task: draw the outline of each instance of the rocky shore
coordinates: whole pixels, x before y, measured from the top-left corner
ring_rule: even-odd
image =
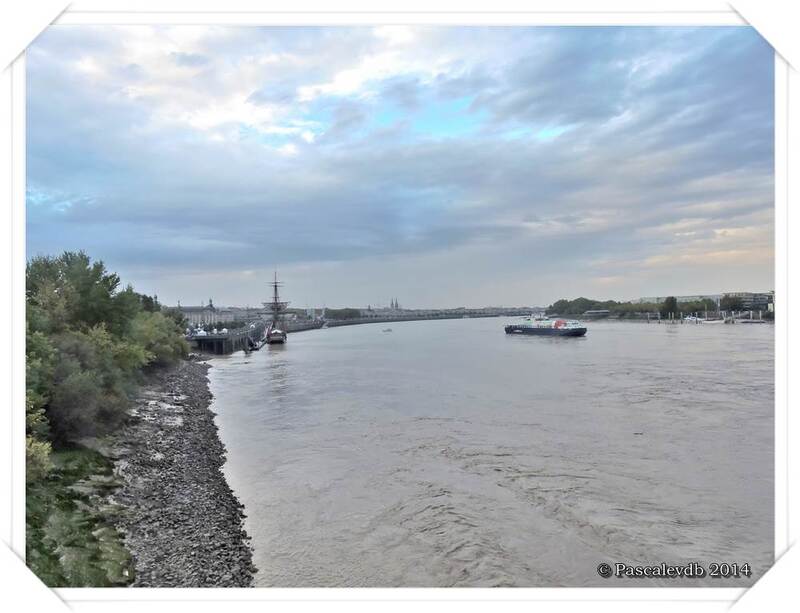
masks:
[[[133,556],[135,572],[134,587],[250,587],[255,570],[248,538],[243,528],[244,513],[241,505],[228,485],[221,470],[226,455],[209,407],[211,399],[206,376],[209,366],[202,361],[186,360],[170,370],[153,375],[139,396],[130,423],[116,438],[114,446],[115,472],[121,484],[111,498],[123,508],[115,523],[125,536],[124,543]]]

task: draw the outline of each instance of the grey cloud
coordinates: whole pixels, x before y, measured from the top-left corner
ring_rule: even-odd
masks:
[[[382,96],[384,100],[395,103],[406,109],[416,109],[420,104],[420,83],[418,77],[408,76],[401,76],[384,80],[382,87]]]
[[[181,66],[190,67],[195,67],[207,65],[210,61],[210,59],[203,55],[195,53],[175,52],[171,52],[170,56],[175,63]]]
[[[139,67],[124,66],[107,85],[96,85],[75,72],[70,63],[88,50],[117,53],[114,37],[95,29],[46,35],[33,47],[29,62],[28,135],[28,241],[30,254],[79,247],[124,269],[139,271],[151,280],[181,271],[236,271],[264,264],[309,265],[320,262],[346,262],[355,267],[376,259],[399,262],[448,256],[466,272],[474,265],[475,249],[510,276],[542,258],[578,272],[605,253],[640,262],[659,249],[675,250],[684,239],[668,231],[669,223],[691,219],[695,238],[711,240],[714,228],[770,223],[772,206],[772,65],[770,49],[752,31],[731,29],[545,29],[457,31],[451,44],[479,36],[481,45],[504,47],[509,57],[501,63],[479,57],[463,60],[429,84],[415,75],[401,74],[377,84],[378,100],[329,96],[304,106],[293,101],[298,86],[324,82],[353,63],[355,55],[376,50],[374,37],[359,29],[252,29],[211,31],[199,47],[206,58],[197,87],[216,88],[230,59],[246,54],[284,53],[293,58],[274,67],[248,100],[257,105],[291,105],[314,121],[326,120],[322,136],[311,146],[298,141],[298,155],[281,157],[257,142],[214,141],[182,124],[154,124],[155,100],[128,98],[121,89],[124,82],[148,78]],[[486,125],[469,135],[421,138],[411,130],[414,112],[424,111],[427,100],[457,99],[475,97],[471,112],[488,114]],[[503,130],[567,123],[576,127],[551,141],[503,136]],[[387,102],[409,110],[409,119],[387,128],[375,128],[370,117]],[[637,77],[631,68],[638,59],[675,57],[651,78]],[[446,49],[447,29],[424,32]],[[318,59],[330,55],[332,66],[322,66]],[[341,301],[352,290],[343,284]]]
[[[330,126],[325,132],[324,137],[322,142],[337,142],[342,139],[346,139],[353,136],[356,131],[364,126],[368,118],[368,112],[365,104],[350,100],[334,100],[329,105],[332,115],[332,120]]]
[[[254,104],[262,105],[267,104],[288,104],[292,102],[296,99],[296,93],[297,86],[293,84],[283,83],[273,83],[255,91],[248,97],[248,101]]]

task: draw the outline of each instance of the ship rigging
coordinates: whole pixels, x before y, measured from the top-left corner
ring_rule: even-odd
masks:
[[[282,328],[283,322],[282,323],[283,315],[289,303],[286,301],[281,301],[279,295],[279,286],[283,284],[277,281],[277,272],[275,272],[273,281],[271,282],[272,290],[272,301],[263,303],[267,314],[271,320],[266,335],[266,342],[269,344],[282,344],[286,342],[287,338],[287,332]]]

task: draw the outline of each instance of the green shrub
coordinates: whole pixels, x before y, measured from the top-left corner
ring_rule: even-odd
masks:
[[[150,312],[144,311],[137,314],[131,324],[130,339],[147,352],[148,362],[160,366],[171,365],[188,354],[188,345],[182,335],[180,328],[173,318],[165,317],[161,312]]]
[[[40,396],[31,390],[26,390],[26,434],[42,440],[46,439],[50,432],[49,424],[46,417],[44,409],[44,404]]]
[[[170,364],[188,353],[188,346],[183,338],[180,312],[163,314],[157,299],[138,294],[129,286],[119,291],[120,277],[107,271],[101,261],[92,262],[83,252],[67,252],[57,257],[35,257],[27,264],[26,279],[26,563],[48,586],[125,585],[132,580],[132,562],[120,535],[93,504],[93,494],[86,494],[71,487],[102,470],[105,475],[111,473],[111,461],[72,443],[84,437],[107,434],[120,426],[126,418],[129,400],[144,366]]]
[[[71,365],[62,370],[73,370],[69,373],[61,372],[62,377],[54,387],[53,395],[47,410],[47,415],[55,435],[58,440],[66,441],[83,436],[91,436],[96,434],[98,430],[97,414],[99,402],[103,396],[100,377],[96,372],[77,369],[72,366],[73,362],[65,362]]]
[[[26,272],[26,371],[28,435],[36,442],[50,440],[61,443],[85,436],[104,434],[124,421],[129,397],[144,367],[169,365],[186,356],[189,346],[183,338],[180,313],[162,312],[157,298],[137,294],[130,285],[120,290],[120,279],[116,274],[108,272],[101,261],[93,261],[83,252],[66,252],[57,257],[43,256],[30,259]]]
[[[50,460],[51,444],[46,441],[38,440],[31,436],[26,436],[26,482],[33,482],[42,480],[48,474],[52,467]]]

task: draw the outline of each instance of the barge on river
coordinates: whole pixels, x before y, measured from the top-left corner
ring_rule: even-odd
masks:
[[[576,320],[554,319],[544,316],[532,316],[524,319],[522,323],[506,325],[504,330],[508,334],[517,334],[547,336],[576,337],[584,336],[587,331],[586,325]]]

